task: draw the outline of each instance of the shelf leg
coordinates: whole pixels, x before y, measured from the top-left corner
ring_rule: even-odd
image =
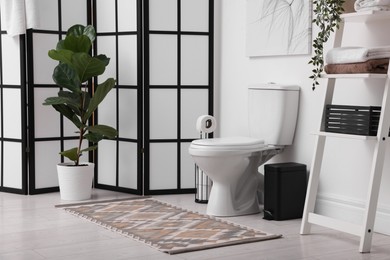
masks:
[[[311,229],[311,225],[308,221],[308,217],[309,213],[313,213],[315,205],[318,189],[319,179],[322,162],[324,150],[325,142],[325,136],[317,136],[314,153],[313,160],[311,166],[310,174],[308,183],[308,187],[306,195],[304,210],[302,220],[300,234],[304,235],[305,234],[309,234]]]
[[[378,199],[380,187],[381,178],[385,154],[386,143],[383,141],[378,141],[375,148],[373,159],[370,179],[369,184],[368,194],[366,202],[366,206],[364,214],[364,220],[362,229],[362,233],[360,242],[359,251],[362,253],[370,252],[371,249],[372,237],[374,230],[374,226],[377,208]]]
[[[364,219],[359,249],[360,253],[370,252],[371,248],[372,238],[377,208],[379,194],[382,174],[386,151],[387,143],[389,139],[389,132],[390,120],[389,116],[390,110],[390,82],[388,77],[386,83],[383,97],[380,121],[378,128],[377,142],[374,151],[371,170],[368,190],[366,203],[367,203],[364,214]],[[389,71],[388,74],[390,76]]]

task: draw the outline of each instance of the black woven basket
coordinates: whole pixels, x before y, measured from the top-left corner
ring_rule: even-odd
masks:
[[[379,122],[381,107],[375,106],[357,106],[335,105],[326,105],[326,112],[325,131],[330,132],[349,134],[363,135],[370,136],[376,136]]]

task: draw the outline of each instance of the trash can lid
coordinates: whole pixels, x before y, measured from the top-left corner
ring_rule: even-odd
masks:
[[[273,170],[279,172],[288,172],[305,170],[306,172],[306,165],[304,164],[292,162],[287,162],[285,163],[281,163],[267,164],[264,166],[266,170]]]

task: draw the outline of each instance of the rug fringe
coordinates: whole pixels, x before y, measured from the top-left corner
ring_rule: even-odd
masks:
[[[123,201],[132,200],[145,199],[152,198],[149,196],[140,196],[138,197],[121,198],[117,199],[101,200],[100,200],[80,202],[78,203],[60,204],[54,206],[54,207],[59,208],[69,207],[86,205],[102,203],[106,203]]]

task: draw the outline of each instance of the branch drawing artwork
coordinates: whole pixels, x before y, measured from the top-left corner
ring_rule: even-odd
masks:
[[[247,26],[246,49],[247,56],[264,56],[309,54],[311,51],[311,0],[247,0]]]

